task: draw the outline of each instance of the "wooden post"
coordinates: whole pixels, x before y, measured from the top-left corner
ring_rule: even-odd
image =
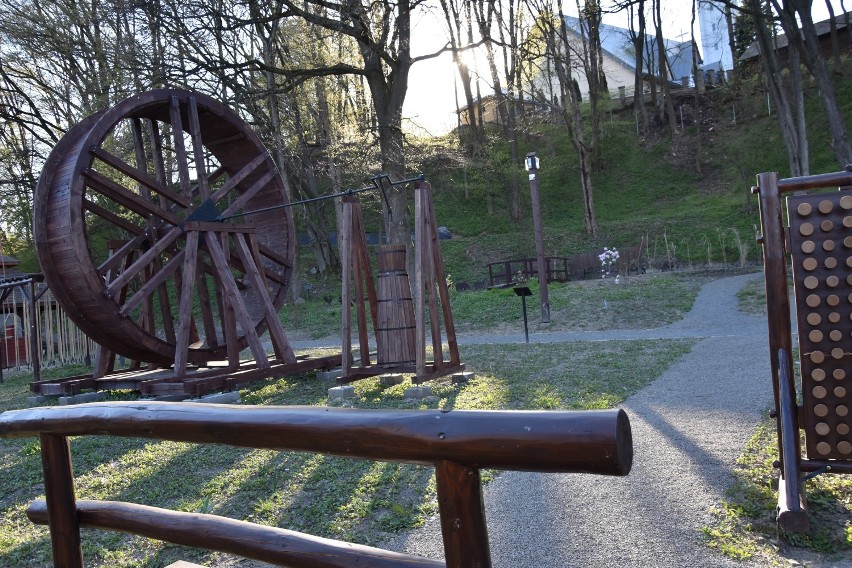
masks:
[[[538,160],[534,151],[527,155],[527,168],[529,172],[535,239],[537,266],[541,312],[541,323],[550,323],[550,312],[546,264],[544,255],[543,234],[542,229],[540,199],[538,183]]]
[[[79,524],[77,516],[70,447],[66,435],[40,434],[40,442],[45,485],[45,492],[53,555],[54,566],[66,568],[82,568],[83,564]]]
[[[491,568],[491,562],[479,469],[463,466],[450,461],[441,461],[436,464],[436,482],[446,563],[448,568],[463,568],[468,567]]]
[[[789,294],[787,282],[786,243],[777,173],[770,172],[757,175],[760,205],[766,293],[768,312],[769,343],[773,391],[776,413],[776,428],[783,485],[779,493],[779,505],[783,505],[785,512],[779,518],[784,517],[786,523],[798,526],[807,524],[806,512],[799,506],[802,487],[799,470],[801,459],[795,386],[789,372],[793,368]],[[793,426],[785,428],[785,423]]]
[[[415,362],[416,376],[421,377],[426,374],[425,343],[425,293],[426,289],[424,280],[426,276],[424,272],[424,263],[426,259],[426,244],[424,240],[425,216],[423,193],[418,184],[415,194],[415,281],[414,289],[415,303],[415,352],[416,358]]]
[[[345,378],[350,375],[352,367],[351,315],[350,291],[352,272],[351,236],[353,221],[353,203],[344,201],[343,208],[342,234],[339,249],[341,254],[342,276],[341,301],[342,319],[341,337],[342,341],[342,374]]]
[[[29,307],[30,315],[30,324],[31,360],[31,365],[33,372],[33,381],[40,381],[41,361],[40,362],[41,350],[41,344],[39,331],[37,323],[36,292],[36,285],[34,279],[30,278],[29,282],[30,292],[30,303]]]

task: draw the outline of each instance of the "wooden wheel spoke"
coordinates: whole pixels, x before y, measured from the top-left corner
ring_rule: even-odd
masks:
[[[206,200],[209,196],[209,187],[207,181],[206,167],[204,161],[205,156],[204,149],[201,138],[201,128],[198,115],[197,101],[195,97],[189,97],[189,109],[188,113],[191,139],[192,139],[195,167],[197,174],[197,189],[202,201]]]
[[[150,214],[172,225],[179,225],[181,220],[171,212],[145,200],[133,192],[96,171],[90,169],[83,174],[87,181],[87,186],[146,219]]]
[[[218,275],[218,284],[223,288],[225,295],[225,302],[232,308],[237,322],[242,327],[250,349],[259,367],[268,367],[269,363],[255,328],[255,324],[251,319],[231,273],[226,269],[227,263],[224,252],[215,233],[210,232],[206,234],[205,242]]]
[[[83,205],[84,209],[100,217],[106,221],[132,234],[137,235],[144,233],[144,228],[133,223],[127,219],[119,216],[105,208],[87,199],[83,199]]]
[[[152,177],[146,172],[125,162],[116,156],[100,148],[96,148],[92,150],[92,154],[105,163],[139,183],[145,188],[150,190],[180,206],[186,208],[190,206],[190,202],[182,196],[175,193],[158,180]]]
[[[211,199],[216,203],[228,195],[227,194],[236,188],[238,184],[248,177],[252,173],[262,164],[263,164],[269,159],[264,153],[256,157],[238,171],[235,175],[230,177],[223,187],[219,189],[212,195]]]
[[[106,293],[108,297],[115,297],[116,292],[126,285],[144,268],[153,262],[161,254],[178,239],[182,232],[180,228],[174,227],[136,260],[136,261],[107,286]]]
[[[149,280],[142,286],[121,306],[120,311],[121,315],[126,317],[159,287],[179,268],[185,255],[185,251],[181,251],[175,255]],[[172,318],[171,313],[168,318]]]
[[[183,136],[183,129],[180,111],[180,105],[178,97],[174,96],[170,98],[170,117],[172,134],[182,194],[187,198],[191,198],[191,190],[187,156]]]
[[[245,205],[253,199],[277,174],[273,169],[264,174],[261,178],[256,181],[229,206],[223,212],[221,216],[225,216],[232,215],[241,211]]]
[[[105,276],[109,272],[119,265],[125,258],[132,255],[136,250],[140,248],[143,243],[151,238],[147,231],[138,235],[124,244],[116,250],[111,251],[110,256],[102,264],[98,266],[98,272],[101,276]],[[106,283],[109,284],[109,279]]]

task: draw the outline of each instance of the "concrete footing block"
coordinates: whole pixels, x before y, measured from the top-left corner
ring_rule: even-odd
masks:
[[[475,373],[470,371],[461,372],[452,374],[451,378],[453,384],[466,384],[475,378]]]
[[[402,374],[383,374],[385,375],[380,375],[379,379],[382,386],[392,386],[400,384],[405,380]]]
[[[241,397],[239,391],[230,391],[224,392],[210,394],[197,398],[187,399],[187,402],[192,402],[224,404],[237,404],[241,401]]]
[[[101,392],[90,392],[88,393],[83,393],[71,396],[59,397],[58,400],[59,405],[72,405],[99,401],[105,399],[105,393]]]
[[[316,375],[317,379],[325,381],[330,381],[335,380],[342,377],[342,369],[332,369],[334,370],[321,371],[317,371]]]
[[[432,390],[430,386],[426,385],[417,385],[405,389],[404,396],[405,398],[416,399],[423,399],[432,395]]]
[[[328,396],[329,400],[352,398],[356,397],[355,389],[354,386],[348,385],[339,386],[328,389]]]
[[[40,395],[36,395],[34,396],[30,396],[26,397],[26,401],[28,405],[32,406],[36,405],[43,404],[48,401],[48,397]]]

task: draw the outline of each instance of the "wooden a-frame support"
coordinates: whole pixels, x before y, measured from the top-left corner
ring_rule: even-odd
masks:
[[[389,373],[414,373],[413,383],[417,383],[465,370],[460,358],[439,241],[430,184],[419,180],[414,187],[415,214],[414,277],[412,282],[415,316],[415,365],[380,365],[372,360],[369,348],[367,313],[368,308],[374,337],[378,336],[377,329],[377,297],[367,250],[359,199],[351,195],[343,198],[342,238],[340,247],[342,268],[342,375],[337,382],[343,384],[366,377]],[[352,332],[352,304],[355,308],[359,350],[358,363],[353,359]],[[427,302],[429,312],[430,332],[433,360],[427,361],[426,318]],[[442,322],[448,347],[449,361],[444,361],[442,334]],[[355,296],[351,297],[353,285]]]

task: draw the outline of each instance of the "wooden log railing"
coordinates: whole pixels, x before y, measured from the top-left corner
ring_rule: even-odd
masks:
[[[156,402],[112,402],[11,411],[0,414],[0,438],[40,436],[45,482],[45,501],[35,501],[26,512],[34,523],[49,524],[55,565],[68,568],[83,567],[80,526],[128,532],[181,545],[208,549],[287,566],[312,567],[386,566],[449,567],[491,566],[480,479],[480,468],[546,472],[577,472],[626,476],[632,465],[632,438],[628,417],[622,410],[584,411],[396,411],[267,406],[236,407],[226,405]],[[268,449],[324,453],[353,458],[431,465],[436,469],[437,490],[446,563],[206,514],[186,513],[122,502],[76,500],[68,436],[112,435]]]

